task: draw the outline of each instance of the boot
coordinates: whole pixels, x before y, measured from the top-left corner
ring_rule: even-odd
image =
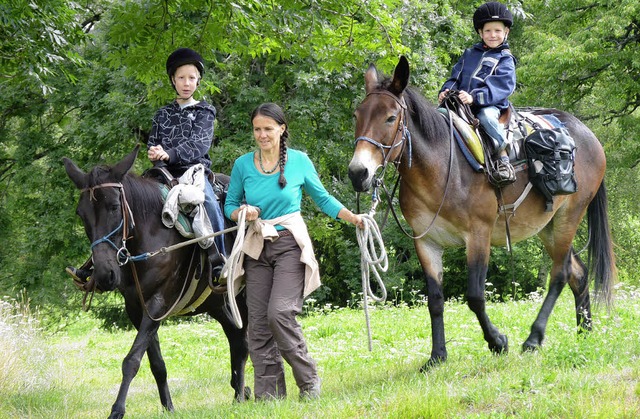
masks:
[[[72,266],[67,266],[65,270],[73,279],[74,285],[79,289],[85,292],[91,280],[90,277],[93,271],[93,263],[90,257],[80,268],[76,268]]]
[[[515,171],[509,160],[508,156],[503,156],[496,161],[495,167],[492,176],[497,185],[504,186],[515,182],[516,178]]]
[[[226,262],[226,258],[218,250],[214,243],[213,245],[208,248],[208,259],[211,266],[211,277],[209,285],[214,293],[218,294],[222,294],[227,291],[226,278],[221,277],[221,273]]]
[[[320,398],[321,388],[321,382],[319,378],[318,378],[315,383],[309,386],[300,389],[299,397],[301,401],[306,401],[315,400]]]

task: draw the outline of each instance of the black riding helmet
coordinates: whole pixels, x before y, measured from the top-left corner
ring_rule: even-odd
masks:
[[[513,17],[511,13],[504,4],[497,2],[488,2],[478,7],[473,16],[474,27],[477,32],[483,28],[484,24],[488,22],[499,21],[504,23],[506,27],[511,28],[513,21]]]
[[[169,55],[166,64],[166,70],[171,82],[173,83],[172,77],[175,73],[178,67],[188,64],[194,65],[198,69],[201,79],[204,74],[204,61],[200,55],[194,50],[187,48],[179,48]]]

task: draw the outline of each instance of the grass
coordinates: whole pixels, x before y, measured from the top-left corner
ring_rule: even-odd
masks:
[[[563,293],[551,318],[543,348],[535,353],[521,353],[520,348],[540,307],[539,299],[487,304],[491,320],[510,338],[510,353],[495,357],[488,350],[475,317],[462,302],[447,302],[445,316],[449,361],[423,374],[418,371],[430,354],[430,328],[427,308],[378,306],[370,311],[374,350],[369,353],[364,315],[361,310],[347,309],[319,310],[301,319],[310,350],[318,365],[323,384],[321,400],[303,403],[298,401],[298,392],[287,367],[289,399],[277,402],[235,404],[231,402],[232,390],[229,385],[228,348],[223,332],[217,323],[203,318],[195,322],[165,325],[160,330],[161,343],[168,370],[175,411],[171,416],[162,410],[154,381],[145,360],[131,387],[127,401],[127,418],[314,418],[320,416],[327,418],[630,418],[640,417],[640,311],[638,293],[634,290],[619,290],[615,311],[596,310],[594,314],[594,332],[579,336],[575,334],[573,302],[569,291]],[[6,301],[0,316],[0,341],[3,358],[0,386],[0,418],[102,418],[108,415],[121,379],[121,363],[133,340],[135,331],[108,331],[98,328],[99,321],[84,313],[61,332],[50,334],[38,328],[30,313],[8,308]],[[247,368],[247,384],[253,386],[253,371],[249,362]],[[11,374],[5,374],[6,359],[11,359]]]

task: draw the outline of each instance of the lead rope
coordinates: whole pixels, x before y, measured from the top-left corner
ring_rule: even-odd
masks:
[[[242,256],[242,249],[244,244],[245,234],[245,226],[246,208],[244,208],[238,212],[238,220],[236,229],[238,230],[234,244],[221,273],[221,277],[227,278],[227,290],[226,297],[232,319],[238,329],[242,329],[243,323],[241,315],[236,302],[235,288],[233,274],[237,268],[236,266],[240,265],[240,260]]]
[[[375,208],[379,201],[375,192],[374,193],[372,207],[371,211],[367,214],[362,215],[364,228],[356,228],[356,234],[361,253],[361,265],[363,297],[363,307],[366,321],[368,340],[368,346],[370,353],[372,350],[372,335],[368,305],[368,297],[375,302],[382,302],[386,300],[387,296],[387,292],[384,284],[382,281],[379,271],[386,272],[388,268],[388,257],[385,249],[380,230],[374,218]],[[375,295],[371,288],[371,272],[373,272],[381,294],[380,296]]]

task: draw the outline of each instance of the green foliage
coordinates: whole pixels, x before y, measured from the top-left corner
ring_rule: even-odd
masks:
[[[61,0],[23,2],[11,0],[0,6],[0,203],[0,264],[0,291],[13,296],[25,287],[37,305],[79,306],[80,297],[63,273],[65,265],[81,263],[88,255],[88,242],[74,212],[77,195],[59,160],[66,155],[85,168],[116,161],[147,137],[154,111],[171,100],[174,94],[164,68],[166,56],[176,48],[186,46],[202,52],[207,69],[197,94],[218,109],[214,148],[211,152],[214,171],[229,173],[235,158],[254,148],[248,115],[260,102],[275,101],[283,106],[290,120],[291,146],[308,152],[327,188],[353,211],[357,205],[346,174],[353,149],[353,110],[364,94],[363,73],[371,62],[388,75],[402,53],[410,59],[412,84],[434,99],[453,62],[476,38],[470,21],[476,4],[454,0],[299,1],[295,0],[216,2],[187,0],[164,2],[121,0],[79,3]],[[632,170],[640,155],[634,133],[640,129],[637,116],[638,68],[637,4],[629,0],[616,3],[536,2],[507,2],[517,18],[509,39],[513,53],[519,58],[517,105],[556,106],[575,113],[589,124],[603,142],[609,158],[612,229],[620,248],[620,263],[626,280],[634,281],[637,215]],[[320,262],[325,286],[315,295],[320,304],[346,304],[361,292],[359,254],[352,226],[329,219],[306,199],[303,208]],[[519,298],[547,282],[537,272],[547,262],[534,239],[514,247],[514,259],[502,249],[494,250],[488,276],[495,299]],[[397,303],[424,291],[424,278],[410,242],[389,218],[383,233],[391,265],[384,278]],[[467,281],[463,250],[452,250],[445,255],[445,291],[448,296],[462,296]],[[150,164],[141,156],[134,169],[139,173]],[[362,212],[369,210],[363,196]]]

